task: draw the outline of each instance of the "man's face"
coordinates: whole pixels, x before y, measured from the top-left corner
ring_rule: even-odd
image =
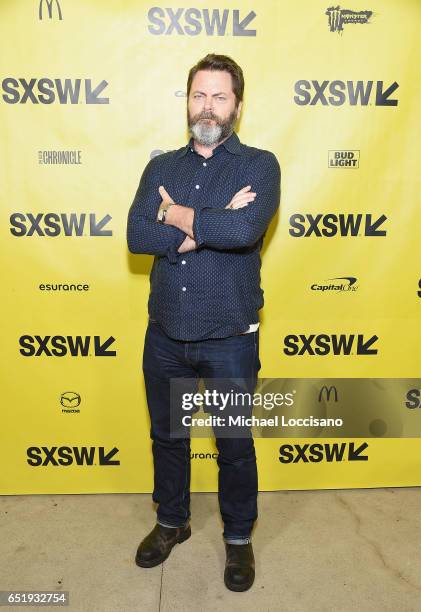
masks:
[[[187,105],[187,117],[189,132],[198,143],[207,146],[211,146],[221,141],[231,134],[235,124],[240,115],[242,103],[241,101],[236,109],[236,98],[232,88],[232,78],[230,72],[217,70],[200,70],[195,75],[192,82]]]

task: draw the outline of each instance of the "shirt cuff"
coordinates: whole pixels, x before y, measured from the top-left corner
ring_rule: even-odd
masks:
[[[178,230],[179,232],[179,236],[175,239],[174,243],[170,246],[167,252],[167,257],[170,263],[177,263],[178,256],[181,254],[178,251],[178,249],[184,241],[185,240],[186,234],[180,230]]]
[[[193,237],[196,243],[197,247],[204,245],[205,241],[202,230],[202,218],[201,220],[203,210],[209,209],[212,207],[206,206],[201,208],[195,209],[194,214],[192,230],[193,228]]]

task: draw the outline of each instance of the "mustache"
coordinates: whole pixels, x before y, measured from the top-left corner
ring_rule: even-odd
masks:
[[[212,113],[202,113],[192,119],[195,121],[195,122],[200,120],[201,119],[210,119],[215,121],[219,124],[219,120],[217,116],[216,116]]]

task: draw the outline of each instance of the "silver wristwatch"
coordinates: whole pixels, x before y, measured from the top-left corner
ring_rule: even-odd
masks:
[[[160,223],[164,224],[165,222],[166,215],[168,210],[172,204],[171,202],[167,202],[161,204],[158,211],[157,220]]]

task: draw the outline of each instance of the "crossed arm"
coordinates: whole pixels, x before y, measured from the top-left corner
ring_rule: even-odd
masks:
[[[133,253],[144,253],[167,256],[170,262],[176,262],[178,254],[204,246],[222,250],[229,250],[254,244],[264,233],[279,205],[280,195],[280,169],[276,156],[266,151],[248,166],[247,177],[250,184],[238,191],[229,203],[222,209],[204,205],[200,208],[195,210],[189,207],[174,203],[168,210],[164,224],[156,222],[158,208],[163,201],[173,201],[162,185],[157,190],[158,178],[154,176],[153,159],[149,162],[143,173],[133,202],[128,214],[127,235],[128,249]]]

